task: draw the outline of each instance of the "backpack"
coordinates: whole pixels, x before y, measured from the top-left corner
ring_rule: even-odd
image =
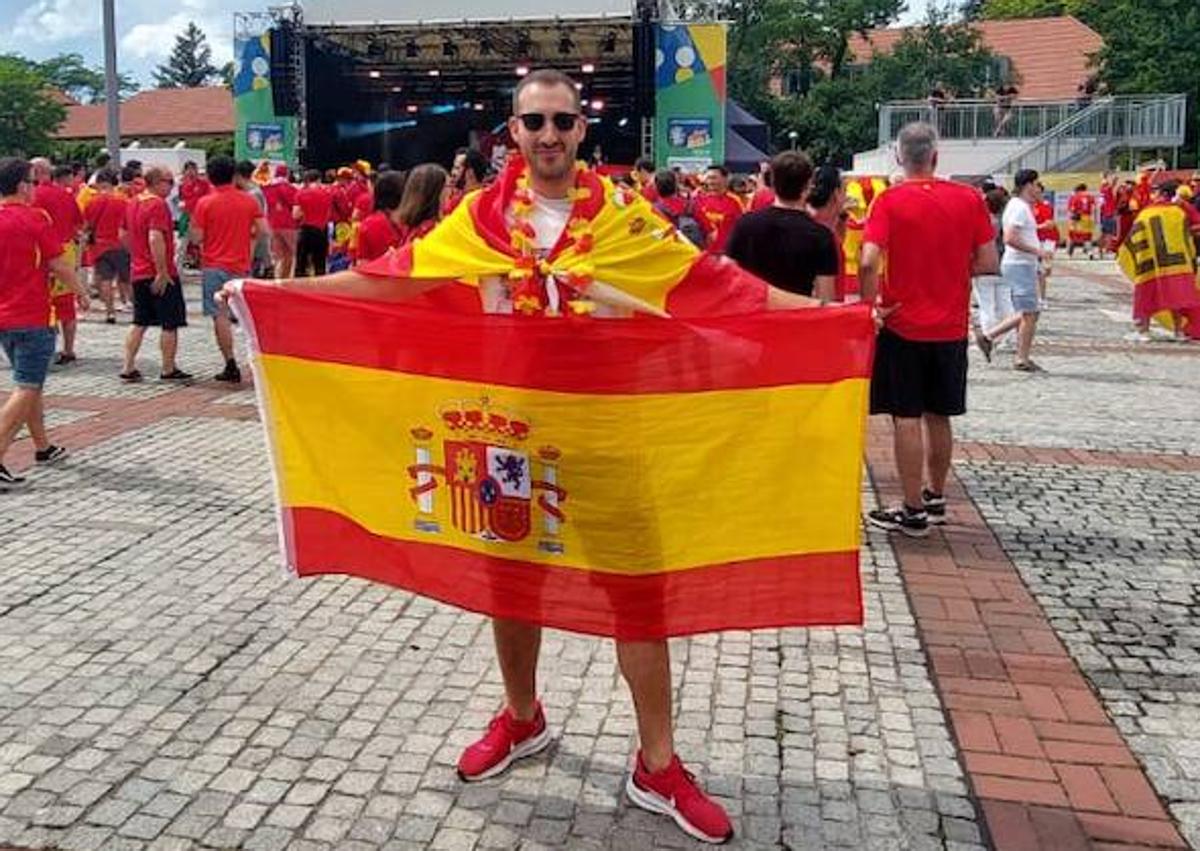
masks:
[[[706,244],[706,238],[694,211],[693,202],[689,199],[686,203],[684,210],[676,217],[661,201],[654,204],[654,208],[657,212],[674,225],[676,229],[696,247],[703,249]]]

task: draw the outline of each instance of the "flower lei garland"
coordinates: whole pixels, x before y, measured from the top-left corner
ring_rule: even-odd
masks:
[[[589,314],[596,308],[593,301],[577,297],[585,293],[593,282],[594,267],[587,259],[595,244],[590,220],[579,214],[579,205],[591,198],[591,190],[582,184],[587,166],[578,162],[575,167],[575,186],[567,193],[572,206],[567,225],[567,234],[578,260],[569,271],[556,271],[551,262],[537,257],[536,232],[529,220],[534,204],[527,164],[518,177],[511,204],[513,224],[509,231],[511,248],[516,252],[514,267],[508,276],[512,284],[512,299],[514,311],[526,315],[558,316],[562,314],[549,301],[548,286],[564,285],[568,291],[567,306],[573,314]]]

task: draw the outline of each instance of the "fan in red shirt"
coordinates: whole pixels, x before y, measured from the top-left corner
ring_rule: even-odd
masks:
[[[656,173],[656,165],[654,161],[646,156],[637,160],[631,173],[636,186],[643,197],[653,205],[661,198],[655,181]]]
[[[354,178],[354,170],[348,167],[342,167],[337,170],[336,181],[332,191],[333,205],[333,219],[335,223],[349,223],[353,213],[354,200],[359,190]]]
[[[880,267],[886,252],[888,275],[878,293],[878,314],[883,324],[879,335],[871,387],[871,412],[890,414],[894,425],[895,456],[904,499],[903,505],[870,512],[868,519],[873,525],[913,537],[927,536],[930,522],[944,522],[946,502],[943,493],[954,447],[950,417],[965,413],[971,275],[996,273],[999,265],[993,225],[981,193],[970,186],[936,179],[937,133],[929,124],[917,123],[902,128],[897,142],[898,158],[905,174],[904,180],[876,197],[867,217],[860,268],[860,283],[863,301],[875,302]],[[928,470],[928,482],[922,482],[923,470]]]
[[[187,161],[184,165],[178,191],[180,206],[181,210],[190,216],[194,211],[199,200],[211,192],[213,188],[211,182],[199,174],[198,165],[193,161]]]
[[[83,214],[89,236],[89,244],[86,249],[87,264],[93,267],[95,280],[105,307],[107,324],[115,324],[115,290],[120,292],[126,304],[131,299],[130,258],[122,234],[130,201],[116,189],[117,179],[115,172],[104,168],[95,177],[96,192],[87,202]]]
[[[1039,262],[1038,275],[1038,299],[1044,302],[1047,296],[1048,280],[1053,270],[1052,256],[1057,248],[1061,235],[1055,217],[1053,205],[1046,200],[1044,195],[1035,203],[1033,209],[1035,221],[1037,225],[1037,238],[1048,255]],[[1040,191],[1045,194],[1045,188],[1039,184]]]
[[[1100,186],[1100,206],[1099,210],[1101,233],[1099,241],[1099,254],[1102,259],[1106,251],[1116,251],[1117,220],[1116,175],[1106,172]]]
[[[401,202],[396,215],[403,232],[403,243],[407,244],[420,239],[433,229],[440,220],[441,199],[448,180],[448,173],[437,164],[423,164],[413,169],[407,177]]]
[[[126,229],[129,235],[134,302],[133,322],[126,341],[124,365],[120,378],[129,384],[141,381],[142,375],[136,366],[136,359],[147,328],[153,326],[161,327],[160,343],[162,359],[160,376],[161,380],[187,382],[193,377],[177,367],[178,329],[187,325],[185,303],[175,257],[175,227],[166,200],[174,185],[174,178],[169,168],[151,167],[144,175],[146,190],[131,202],[127,212]]]
[[[1076,186],[1074,191],[1068,202],[1069,223],[1068,228],[1068,256],[1072,256],[1075,248],[1091,246],[1094,236],[1094,216],[1096,203],[1094,197],[1088,190],[1086,184],[1081,183]]]
[[[48,443],[42,411],[42,390],[54,351],[55,340],[49,291],[47,285],[48,273],[69,284],[84,311],[87,307],[87,296],[76,278],[74,264],[64,257],[61,236],[44,210],[32,207],[33,181],[31,164],[23,159],[8,157],[0,159],[0,344],[11,367],[13,388],[0,408],[0,491],[24,485],[25,479],[7,470],[2,461],[20,425],[27,424],[35,446],[35,461],[47,464],[65,458],[66,451]]]
[[[400,172],[387,172],[379,175],[374,188],[374,211],[361,221],[359,225],[356,258],[356,264],[366,263],[382,256],[390,249],[400,247],[405,242],[405,229],[399,218],[399,211],[405,187],[405,175]]]
[[[73,169],[66,165],[59,165],[52,170],[51,181],[37,185],[33,195],[33,205],[46,211],[51,219],[55,235],[59,240],[66,259],[75,268],[78,264],[77,240],[84,224],[82,214],[76,201],[70,190],[73,179]],[[74,288],[70,283],[52,276],[50,281],[52,302],[62,337],[62,350],[54,361],[61,366],[76,361],[75,344],[78,321]]]
[[[482,188],[490,167],[488,161],[480,151],[474,148],[462,148],[457,151],[448,179],[442,207],[442,216],[448,216],[468,194]]]
[[[303,187],[297,191],[293,214],[300,227],[297,239],[296,265],[295,274],[300,277],[312,275],[325,275],[329,245],[328,226],[332,220],[334,198],[332,190],[321,183],[321,173],[314,168],[305,172]]]
[[[708,237],[708,250],[714,253],[722,253],[734,226],[744,213],[744,208],[739,198],[729,191],[729,174],[727,169],[720,165],[709,166],[705,179],[705,191],[695,197],[697,216]]]
[[[273,179],[262,188],[267,205],[267,220],[271,234],[271,249],[274,265],[275,278],[284,278],[291,277],[295,260],[297,237],[297,224],[293,212],[296,202],[297,190],[290,181],[289,168],[285,165],[281,164],[276,167]]]
[[[214,190],[197,202],[192,220],[192,236],[201,246],[202,304],[204,314],[213,319],[215,338],[225,364],[223,371],[215,376],[215,380],[235,384],[241,383],[241,373],[234,356],[232,327],[227,306],[217,304],[215,297],[228,281],[249,276],[251,272],[254,242],[264,225],[261,208],[254,196],[235,185],[237,165],[231,157],[217,156],[208,162],[208,174]]]

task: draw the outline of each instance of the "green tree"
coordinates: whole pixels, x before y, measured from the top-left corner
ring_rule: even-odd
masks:
[[[212,52],[204,32],[193,22],[189,22],[184,31],[176,36],[174,47],[168,59],[157,67],[153,74],[156,86],[160,88],[186,88],[204,86],[220,81],[220,69],[212,64]]]
[[[797,130],[799,144],[819,161],[827,160],[848,166],[854,153],[875,147],[877,143],[877,104],[888,100],[925,98],[931,83],[938,80],[951,95],[968,96],[980,93],[988,80],[994,58],[982,44],[978,31],[964,21],[951,22],[949,11],[933,9],[923,26],[908,29],[890,54],[875,55],[868,64],[847,65],[838,76],[817,74],[812,87],[800,97],[776,99],[774,117],[776,127]]]
[[[36,67],[51,85],[67,94],[81,103],[102,103],[105,99],[105,74],[102,68],[90,67],[85,64],[82,57],[76,52],[58,55],[37,63]],[[136,81],[127,75],[118,74],[118,93],[120,97],[125,97],[137,91],[139,87]]]
[[[0,55],[0,155],[30,156],[48,150],[52,135],[65,119],[67,110],[50,95],[45,78],[20,58]]]

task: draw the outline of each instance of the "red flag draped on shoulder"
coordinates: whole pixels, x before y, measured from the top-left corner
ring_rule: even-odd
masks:
[[[1136,320],[1144,321],[1152,318],[1169,328],[1174,328],[1174,314],[1179,314],[1184,324],[1182,331],[1194,339],[1200,339],[1200,280],[1196,267],[1196,250],[1188,228],[1188,219],[1184,211],[1174,204],[1157,203],[1143,209],[1138,215],[1126,240],[1122,243],[1118,256],[1119,265],[1134,285],[1133,300],[1133,315]]]
[[[249,335],[275,478],[286,562],[296,575],[343,573],[377,580],[473,611],[586,633],[644,640],[726,629],[862,622],[858,568],[860,488],[867,394],[875,331],[867,307],[859,306],[777,312],[759,310],[766,289],[734,264],[678,251],[673,233],[640,240],[647,229],[666,227],[645,205],[612,205],[612,184],[596,181],[607,202],[548,257],[546,272],[586,299],[596,281],[611,283],[638,301],[691,317],[604,319],[566,309],[559,316],[485,315],[459,298],[386,305],[245,284],[233,301]],[[488,191],[465,201],[456,215],[410,251],[393,254],[372,273],[456,278],[463,293],[482,277],[502,274],[521,285],[520,247],[502,243]],[[665,280],[645,273],[667,256]],[[592,229],[595,246],[577,244]]]

